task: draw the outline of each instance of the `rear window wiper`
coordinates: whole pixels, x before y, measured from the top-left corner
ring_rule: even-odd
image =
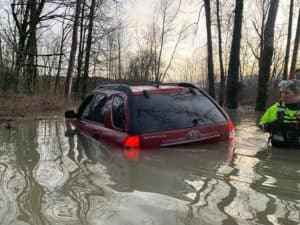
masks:
[[[196,126],[200,120],[201,121],[203,118],[207,117],[207,116],[213,109],[214,108],[210,108],[206,113],[201,116],[197,118],[193,119],[193,123],[195,127]]]
[[[194,95],[196,95],[196,93],[192,87],[189,87],[189,91]]]
[[[149,98],[150,97],[148,92],[145,90],[143,90],[143,95],[147,98]]]

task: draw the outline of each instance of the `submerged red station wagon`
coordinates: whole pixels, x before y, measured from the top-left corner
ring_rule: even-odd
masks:
[[[79,130],[95,138],[127,148],[156,148],[191,143],[207,143],[228,142],[233,139],[234,127],[225,111],[209,96],[204,91],[189,83],[174,83],[152,86],[129,86],[122,84],[103,85],[96,88],[91,92],[83,102],[76,113],[72,110],[65,112],[65,118],[71,119],[71,123]]]

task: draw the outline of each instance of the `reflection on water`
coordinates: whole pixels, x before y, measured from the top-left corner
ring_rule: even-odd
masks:
[[[199,146],[184,146],[166,149],[146,150],[124,150],[96,141],[84,134],[72,130],[63,120],[44,120],[18,123],[11,129],[0,128],[0,224],[69,224],[96,224],[123,224],[127,225],[154,224],[170,225],[177,224],[299,224],[300,198],[300,151],[284,149],[271,149],[266,146],[267,135],[262,133],[256,125],[258,116],[249,114],[245,115],[233,112],[231,116],[236,122],[236,148],[226,144]]]

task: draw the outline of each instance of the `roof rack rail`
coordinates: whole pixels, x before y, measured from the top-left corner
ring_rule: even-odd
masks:
[[[118,91],[123,92],[129,95],[132,95],[132,91],[130,87],[128,85],[124,84],[103,84],[105,85],[101,85],[97,86],[97,89],[103,89],[114,90]]]
[[[172,83],[163,83],[163,85],[170,86],[179,86],[188,88],[192,88],[199,89],[199,88],[195,86],[196,85],[189,83],[181,82],[177,83],[176,82]]]

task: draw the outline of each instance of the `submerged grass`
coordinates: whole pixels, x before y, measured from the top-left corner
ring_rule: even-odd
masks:
[[[63,116],[65,110],[72,107],[76,105],[76,101],[67,101],[64,96],[58,95],[42,95],[24,96],[20,96],[14,95],[16,96],[0,96],[0,121],[8,120],[27,119],[33,119],[59,117]]]

